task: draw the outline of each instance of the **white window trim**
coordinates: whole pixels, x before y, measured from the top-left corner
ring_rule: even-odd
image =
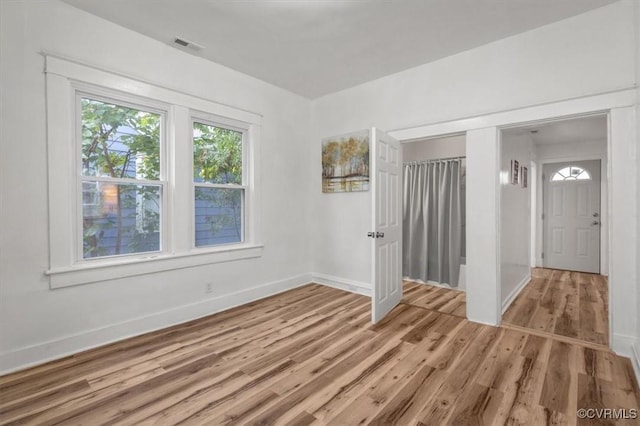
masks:
[[[258,218],[259,206],[259,168],[260,130],[262,117],[258,114],[218,103],[131,77],[97,68],[53,55],[45,54],[46,68],[49,206],[49,267],[44,273],[48,276],[51,289],[180,269],[213,263],[260,257],[263,251]],[[78,151],[76,143],[76,111],[77,93],[100,96],[143,106],[158,106],[165,111],[165,128],[166,136],[162,153],[164,172],[160,179],[166,183],[163,210],[161,252],[133,254],[124,256],[78,260],[78,205],[81,201],[78,191]],[[246,168],[251,171],[247,181],[245,199],[250,205],[245,210],[245,241],[241,244],[193,248],[195,244],[192,229],[192,195],[193,179],[191,171],[192,154],[189,128],[194,111],[214,117],[223,125],[226,118],[231,122],[243,124],[247,134]],[[174,161],[166,162],[170,156]],[[70,160],[74,167],[68,167]]]

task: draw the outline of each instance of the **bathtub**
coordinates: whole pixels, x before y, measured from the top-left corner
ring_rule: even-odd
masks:
[[[458,286],[457,290],[466,290],[466,257],[462,257],[459,272]]]

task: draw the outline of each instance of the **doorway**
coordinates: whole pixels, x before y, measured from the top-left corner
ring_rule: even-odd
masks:
[[[502,130],[501,149],[503,176],[501,188],[501,276],[503,325],[580,340],[589,344],[609,345],[609,303],[608,280],[606,276],[608,257],[606,242],[608,233],[606,201],[608,196],[606,178],[608,132],[607,115],[602,114],[531,124]],[[513,170],[513,159],[518,163],[518,171]],[[513,177],[516,172],[519,181],[515,183]]]
[[[413,305],[432,310],[441,310],[446,313],[465,316],[466,304],[464,291],[466,282],[466,134],[453,134],[402,143],[403,159],[403,255],[402,270],[406,293],[402,303]]]

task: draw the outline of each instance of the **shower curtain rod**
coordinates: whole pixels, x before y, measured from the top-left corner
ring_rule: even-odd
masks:
[[[466,159],[466,156],[458,156],[454,157],[450,157],[435,159],[424,160],[403,162],[403,164],[418,164],[431,162],[435,162],[451,160]]]

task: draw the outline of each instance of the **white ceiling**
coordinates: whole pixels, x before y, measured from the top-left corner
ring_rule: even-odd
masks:
[[[212,0],[63,0],[70,4],[115,23],[171,45],[177,36],[204,46],[197,55],[310,98],[314,98],[445,57],[500,39],[551,23],[616,1],[614,0]]]
[[[607,119],[606,115],[596,115],[545,123],[528,125],[512,129],[505,130],[505,133],[520,134],[529,132],[535,145],[564,144],[591,142],[597,142],[606,143],[607,137]]]

